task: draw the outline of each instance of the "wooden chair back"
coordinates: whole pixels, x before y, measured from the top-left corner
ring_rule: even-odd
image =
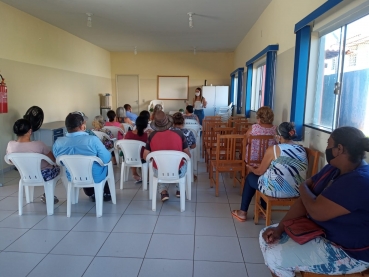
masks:
[[[252,123],[250,123],[246,121],[239,121],[235,122],[235,130],[236,134],[238,134],[242,135],[246,134],[247,130],[254,124]],[[246,128],[246,132],[244,132],[245,130]]]
[[[248,119],[244,117],[238,116],[233,116],[229,118],[228,123],[228,127],[235,127],[235,124],[238,122],[248,122]]]
[[[319,159],[320,154],[319,151],[304,147],[305,150],[307,155],[308,163],[308,170],[306,178],[307,179],[318,173],[318,169]]]
[[[265,153],[267,149],[271,144],[271,140],[274,140],[274,136],[270,135],[261,135],[257,136],[249,136],[247,143],[246,152],[246,163],[250,165],[260,165]],[[255,147],[256,151],[253,153],[251,148]],[[253,156],[252,153],[254,154]]]
[[[203,153],[203,157],[205,154],[207,149],[211,143],[212,139],[212,129],[221,127],[224,123],[220,121],[209,121],[204,124],[204,120],[203,122],[203,130],[202,137],[203,141],[202,145]]]

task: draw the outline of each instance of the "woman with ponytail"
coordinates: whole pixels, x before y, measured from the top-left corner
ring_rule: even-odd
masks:
[[[296,136],[294,125],[289,122],[282,122],[276,129],[277,134],[275,138],[278,144],[269,147],[266,151],[261,164],[257,167],[247,166],[249,172],[244,185],[240,210],[233,210],[232,215],[241,222],[246,221],[247,211],[256,190],[260,191],[264,194],[272,197],[285,198],[295,197],[299,196],[299,185],[305,181],[308,164],[307,156],[304,147],[292,141]],[[265,207],[265,203],[263,200],[261,205]]]
[[[147,131],[146,133],[145,130],[147,128],[148,122],[148,118],[145,116],[138,116],[136,120],[136,126],[135,130],[131,131],[128,131],[125,136],[124,139],[133,140],[138,140],[147,143],[148,137]],[[131,167],[132,173],[133,173],[133,177],[136,181],[136,183],[138,183],[142,181],[141,177],[138,175],[136,167]],[[142,160],[144,148],[142,148],[141,153],[141,158]],[[144,160],[141,161],[144,162]]]

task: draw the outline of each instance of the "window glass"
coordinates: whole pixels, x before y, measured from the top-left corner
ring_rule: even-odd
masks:
[[[263,106],[264,101],[265,81],[266,65],[264,64],[255,69],[255,77],[252,90],[251,101],[251,110],[256,111],[262,106]]]
[[[233,94],[233,98],[234,100],[233,105],[237,105],[238,91],[238,77],[237,74],[234,78]]]
[[[313,108],[313,124],[326,129],[331,130],[341,126],[351,126],[359,128],[367,135],[369,135],[369,27],[369,15],[360,19],[323,36],[320,39],[318,66],[316,84],[316,90]]]

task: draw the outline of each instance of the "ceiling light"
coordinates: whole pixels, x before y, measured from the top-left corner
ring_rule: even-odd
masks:
[[[193,54],[196,55],[196,47],[194,47],[193,50]]]
[[[135,45],[134,50],[134,55],[137,55],[137,47]]]
[[[187,13],[189,17],[189,27],[192,28],[193,28],[193,22],[192,15],[193,17],[194,13],[190,12],[188,13]]]
[[[87,20],[87,25],[88,27],[92,27],[92,15],[94,14],[90,13],[86,13],[87,17],[88,15]]]

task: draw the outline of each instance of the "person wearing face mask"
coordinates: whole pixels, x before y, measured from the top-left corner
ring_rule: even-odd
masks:
[[[204,110],[202,109],[206,108],[207,104],[206,100],[202,95],[202,89],[198,87],[195,91],[195,98],[193,99],[193,103],[194,113],[198,118],[201,126],[204,118]]]
[[[289,198],[299,196],[299,184],[305,181],[308,164],[307,156],[304,147],[292,141],[296,136],[296,132],[292,123],[288,122],[283,122],[276,128],[277,132],[276,139],[279,144],[270,146],[266,151],[260,166],[255,167],[246,164],[249,173],[245,181],[242,197],[240,210],[232,210],[232,216],[242,222],[246,221],[247,213],[249,206],[254,195],[257,189],[267,196],[279,198]],[[262,205],[265,209],[265,203],[262,199]]]
[[[365,152],[369,152],[369,139],[359,129],[352,127],[341,127],[334,130],[329,137],[325,153],[328,164],[318,173],[299,186],[300,196],[279,224],[272,225],[261,231],[259,239],[265,262],[274,276],[290,277],[295,276],[295,271],[311,272],[318,274],[340,275],[361,272],[369,267],[369,166],[365,161]],[[306,215],[325,231],[325,238],[319,237],[313,239],[302,245],[295,242],[284,232],[284,221]]]

